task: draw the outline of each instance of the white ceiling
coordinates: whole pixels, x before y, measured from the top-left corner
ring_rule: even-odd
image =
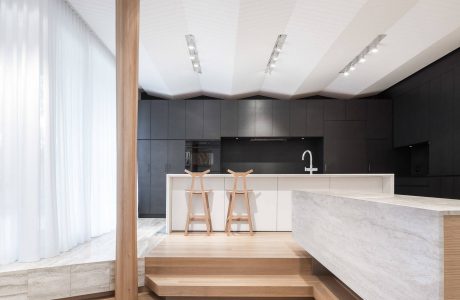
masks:
[[[460,46],[460,0],[239,0],[141,0],[139,85],[150,94],[170,98],[182,98],[204,95],[226,98],[237,98],[256,95],[262,95],[286,99],[317,95],[350,98],[377,94]],[[114,54],[115,50],[115,0],[67,0]],[[377,54],[373,54],[347,78],[339,74],[343,67],[367,46],[378,34],[387,34]],[[288,35],[275,69],[269,74],[264,73],[266,65],[278,35],[283,33]],[[185,39],[185,34],[194,34],[202,69],[202,74],[195,73],[192,68]]]

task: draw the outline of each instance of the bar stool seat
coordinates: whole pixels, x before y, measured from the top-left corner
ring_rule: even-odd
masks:
[[[246,192],[251,192],[254,190],[250,189],[245,190],[247,191],[243,190],[234,190],[236,191],[230,190],[226,190],[226,192],[231,193],[235,192],[237,194],[244,194]]]
[[[227,190],[229,193],[229,200],[225,231],[229,235],[232,229],[231,228],[233,221],[242,222],[247,222],[249,227],[250,235],[253,235],[253,231],[252,216],[250,204],[249,197],[248,193],[253,190],[247,189],[246,176],[253,172],[252,168],[251,170],[244,172],[235,172],[231,170],[227,171],[234,176],[233,190]],[[244,204],[246,208],[246,214],[242,215],[234,215],[234,209],[237,195],[242,195]],[[240,177],[242,180],[242,184],[243,188],[241,189],[238,188],[238,180]]]
[[[209,193],[213,191],[211,190],[206,190],[202,191],[198,190],[192,190],[189,189],[185,190],[187,193],[198,194],[202,194],[203,192],[205,193]]]
[[[186,170],[184,171],[188,174],[192,176],[192,181],[190,189],[186,189],[185,191],[188,195],[187,202],[187,208],[188,208],[185,228],[184,235],[188,235],[190,223],[196,221],[204,222],[206,225],[206,230],[208,235],[213,231],[212,227],[212,223],[210,213],[209,199],[208,195],[212,191],[204,189],[203,176],[210,172],[210,169],[203,172],[193,172]],[[203,215],[197,215],[193,213],[193,207],[192,203],[193,199],[193,195],[201,195],[204,213]],[[195,190],[195,181],[196,177],[200,179],[200,188]]]

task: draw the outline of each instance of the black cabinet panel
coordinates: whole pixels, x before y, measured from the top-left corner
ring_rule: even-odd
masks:
[[[150,213],[150,168],[151,170],[150,161],[150,140],[139,140],[137,145],[138,169],[138,213],[141,215]]]
[[[138,129],[137,138],[140,139],[150,139],[150,102],[152,101],[147,100],[143,100],[138,102]]]
[[[325,138],[324,143],[324,155],[325,173],[367,173],[368,171],[367,144],[365,139],[345,139]]]
[[[221,103],[221,137],[238,137],[238,101],[234,100],[222,100]]]
[[[168,134],[168,139],[185,139],[185,132],[186,134],[185,125],[185,119],[186,114],[185,101],[181,100],[169,100],[169,111]]]
[[[306,110],[307,119],[306,134],[310,137],[319,137],[324,135],[324,104],[323,100],[308,100]]]
[[[150,163],[151,167],[150,186],[150,201],[149,212],[150,216],[160,217],[165,216],[166,210],[166,173],[168,153],[168,140],[150,140]]]
[[[453,156],[454,170],[455,174],[460,174],[460,62],[455,71],[454,76],[454,82],[455,82],[454,86],[453,97],[453,134],[453,150],[454,158]],[[459,189],[460,191],[460,186]]]
[[[346,101],[342,100],[325,100],[325,109],[324,116],[325,120],[346,120]]]
[[[220,139],[221,135],[221,115],[220,100],[205,100],[204,105],[203,136],[204,139]]]
[[[290,130],[290,101],[283,101],[279,100],[277,101],[272,101],[273,119],[272,131],[272,135],[276,137],[288,137]]]
[[[325,135],[327,138],[346,139],[366,139],[366,121],[325,121]]]
[[[369,138],[380,139],[385,138],[383,139],[392,138],[392,105],[393,107],[392,100],[372,99],[368,100],[367,123],[367,137]]]
[[[169,140],[168,142],[167,169],[167,173],[176,174],[180,174],[184,173],[185,165],[185,140]]]
[[[196,139],[203,139],[204,119],[204,113],[203,100],[186,100],[186,138],[195,140]]]
[[[303,100],[294,100],[290,102],[290,136],[307,136],[307,115],[306,111],[307,105],[307,101]]]
[[[394,171],[392,141],[391,139],[376,139],[372,140],[367,140],[367,148],[369,164],[368,169],[368,173],[393,173]]]
[[[238,136],[243,137],[251,137],[255,136],[255,131],[256,109],[256,100],[240,100],[238,103]]]
[[[272,136],[273,129],[272,100],[255,100],[256,105],[255,132],[255,136],[262,137],[268,137]]]
[[[430,175],[452,175],[454,170],[453,165],[453,139],[449,136],[437,136],[439,137],[432,138],[429,145],[429,154],[430,160],[429,171]]]
[[[150,100],[150,139],[168,139],[168,101],[164,100]]]
[[[367,118],[368,100],[364,99],[359,99],[355,100],[352,100],[346,101],[346,119],[349,120],[367,120]]]

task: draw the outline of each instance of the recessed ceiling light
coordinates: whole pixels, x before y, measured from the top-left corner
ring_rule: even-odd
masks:
[[[380,43],[386,36],[385,34],[380,34],[368,45],[350,62],[339,72],[345,76],[349,76],[350,75],[350,71],[354,71],[356,68],[357,63],[362,63],[366,62],[366,56],[370,53],[377,53],[378,51],[378,46]]]
[[[281,51],[286,39],[287,35],[285,34],[279,34],[276,41],[272,51],[265,70],[265,73],[271,73],[272,69],[275,67],[275,63],[278,59]]]

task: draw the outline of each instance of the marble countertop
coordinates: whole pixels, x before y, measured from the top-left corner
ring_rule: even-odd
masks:
[[[384,176],[393,178],[394,174],[251,174],[247,177],[257,177],[261,178],[265,177],[269,178],[270,177],[293,177],[297,178],[306,177],[313,177],[317,178],[326,177],[328,178],[333,177],[382,177]],[[232,175],[224,173],[225,174],[207,174],[206,177],[212,177],[216,178],[223,177],[232,177]],[[190,177],[190,175],[186,174],[167,174],[167,177]]]
[[[438,212],[442,215],[460,215],[460,200],[440,198],[402,195],[397,194],[377,193],[342,192],[326,191],[297,191],[303,193],[308,193],[333,196],[337,197],[370,202],[387,204],[397,206],[407,207]]]

